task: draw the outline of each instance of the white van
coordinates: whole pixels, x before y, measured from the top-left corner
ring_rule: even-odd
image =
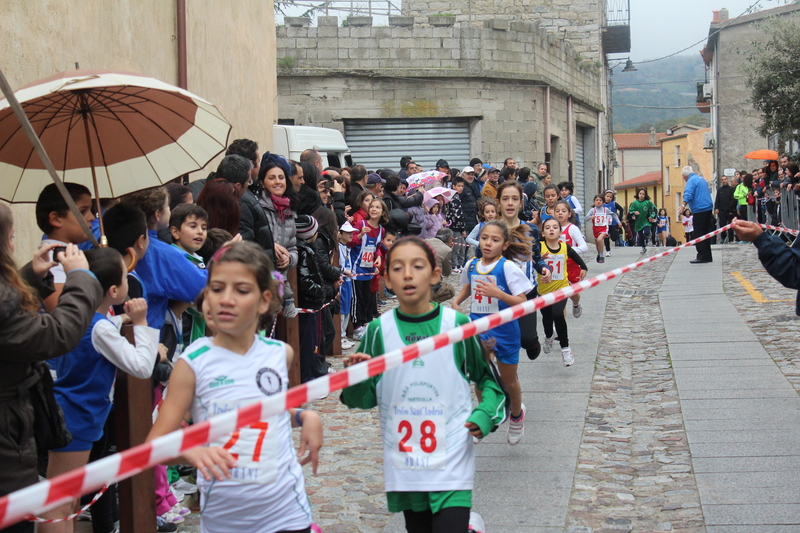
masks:
[[[352,155],[341,132],[334,129],[318,127],[285,125],[273,125],[273,148],[272,152],[296,161],[300,160],[301,153],[307,149],[315,149],[323,156],[323,167],[332,166],[339,168],[353,166]]]

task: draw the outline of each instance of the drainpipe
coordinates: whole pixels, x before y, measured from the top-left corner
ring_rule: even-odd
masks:
[[[568,150],[568,181],[573,182],[573,173],[574,151],[573,121],[573,101],[570,95],[567,102],[567,118],[568,124],[567,128]]]
[[[550,88],[548,85],[545,89],[545,162],[547,165],[549,172],[551,168],[551,133],[550,110]]]
[[[187,80],[187,57],[186,34],[186,4],[185,0],[176,0],[177,16],[178,73],[178,86],[183,89],[188,89]]]

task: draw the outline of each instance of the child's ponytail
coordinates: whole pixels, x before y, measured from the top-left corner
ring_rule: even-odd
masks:
[[[529,261],[531,257],[533,241],[529,235],[527,225],[522,224],[511,229],[502,221],[497,220],[486,222],[485,228],[491,226],[500,227],[504,240],[509,245],[502,255],[507,259],[511,259],[519,261]]]

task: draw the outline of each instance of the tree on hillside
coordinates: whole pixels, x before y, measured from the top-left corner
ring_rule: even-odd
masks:
[[[777,18],[769,22],[767,32],[773,37],[766,43],[753,43],[753,47],[748,56],[748,64],[745,68],[747,86],[752,90],[751,101],[755,109],[763,114],[759,130],[760,134],[766,136],[777,133],[784,140],[800,140],[800,108],[797,104],[800,93],[800,29],[797,23],[791,20]]]

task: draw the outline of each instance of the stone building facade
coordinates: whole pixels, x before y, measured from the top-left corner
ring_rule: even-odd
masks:
[[[349,144],[358,131],[352,131],[367,120],[399,128],[415,121],[460,120],[469,126],[468,148],[461,159],[449,161],[452,168],[465,166],[472,155],[494,165],[502,164],[505,157],[514,157],[520,166],[550,160],[555,182],[572,177],[578,186],[580,200],[591,196],[604,185],[598,177],[604,167],[604,87],[602,72],[586,67],[570,45],[534,22],[489,19],[480,27],[433,27],[417,24],[410,27],[339,27],[335,17],[318,17],[318,27],[278,27],[278,65],[292,66],[278,71],[278,118],[285,123],[330,127],[343,131]],[[417,161],[429,168],[436,161]]]
[[[571,42],[577,53],[592,60],[603,60],[602,39],[601,29],[604,22],[606,1],[601,0],[409,0],[404,0],[401,9],[405,16],[426,17],[447,14],[455,15],[457,23],[471,26],[476,25],[480,26],[492,19],[512,20],[536,22],[548,33],[554,33],[558,38]]]
[[[714,140],[714,163],[713,175],[717,180],[725,168],[750,169],[758,166],[761,162],[746,162],[742,157],[751,151],[768,147],[768,139],[758,133],[760,114],[749,103],[751,92],[745,84],[746,77],[742,69],[748,65],[747,58],[754,42],[766,43],[772,38],[766,28],[771,17],[792,17],[796,19],[800,16],[800,6],[792,4],[765,10],[729,20],[727,9],[715,13],[715,19],[710,26],[708,40],[703,54],[713,95],[706,101],[698,102],[698,108],[705,112],[710,111],[712,136]]]

